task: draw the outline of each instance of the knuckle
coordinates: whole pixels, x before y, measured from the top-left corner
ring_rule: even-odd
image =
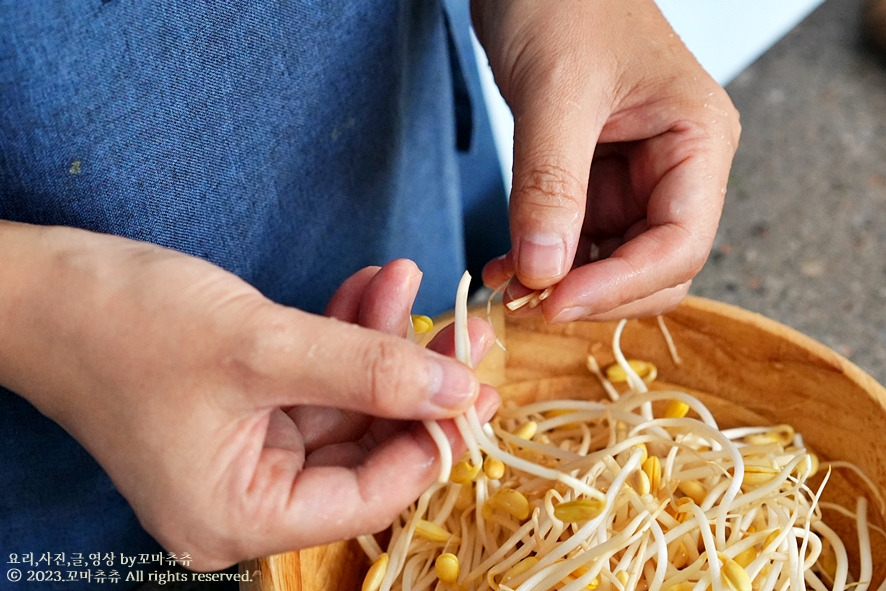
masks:
[[[572,211],[583,204],[585,184],[564,167],[553,164],[537,165],[522,173],[515,179],[514,186],[515,192],[520,194],[521,204],[557,210],[567,210]]]
[[[691,281],[702,269],[707,260],[710,249],[706,241],[697,240],[688,247],[687,259],[687,263],[683,273],[678,279],[687,282]]]
[[[279,370],[278,359],[298,359],[298,344],[294,342],[290,324],[277,315],[259,312],[252,316],[250,325],[243,330],[238,331],[220,350],[221,363],[229,377],[237,383],[250,387],[275,379]]]
[[[677,267],[678,271],[674,277],[677,285],[689,281],[700,272],[707,259],[713,237],[699,236],[690,229],[678,224],[673,224],[674,234],[672,238],[674,256],[676,261],[682,261],[682,264]]]
[[[402,409],[402,405],[406,397],[406,390],[403,381],[404,370],[409,367],[408,360],[403,348],[386,339],[381,339],[365,350],[363,364],[369,377],[368,385],[371,404],[375,411],[385,414],[395,414]]]
[[[691,285],[691,280],[675,287],[663,290],[660,294],[661,299],[658,303],[654,312],[657,315],[666,314],[676,309],[686,296]]]

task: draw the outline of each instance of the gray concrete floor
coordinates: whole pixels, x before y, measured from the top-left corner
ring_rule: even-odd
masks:
[[[733,166],[723,216],[711,258],[693,284],[692,293],[742,306],[790,326],[837,350],[886,385],[886,135],[886,62],[866,49],[860,39],[859,0],[828,0],[726,88],[740,112],[744,132]]]

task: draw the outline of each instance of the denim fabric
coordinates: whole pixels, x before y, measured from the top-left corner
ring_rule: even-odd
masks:
[[[465,227],[475,275],[483,261],[507,249],[506,208],[484,112],[472,104],[464,154],[456,152],[455,103],[464,111],[470,92],[478,89],[466,43],[466,9],[449,10],[452,34],[447,36],[446,13],[437,0],[363,0],[347,2],[276,0],[153,2],[138,0],[0,1],[0,218],[32,223],[66,225],[148,241],[202,257],[242,277],[275,301],[319,313],[339,283],[359,268],[404,256],[415,260],[426,274],[415,309],[432,315],[451,307],[458,278],[466,266]],[[0,388],[0,557],[13,552],[149,552],[156,548],[105,474],[71,437],[14,394]],[[79,585],[65,582],[56,588],[74,590]]]

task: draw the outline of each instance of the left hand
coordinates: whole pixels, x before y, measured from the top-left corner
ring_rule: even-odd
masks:
[[[421,273],[412,261],[401,259],[389,263],[383,267],[366,267],[350,276],[338,289],[328,304],[324,315],[346,322],[404,338],[407,334],[413,302],[418,290]],[[379,418],[359,412],[331,407],[305,405],[291,408],[287,413],[300,431],[304,441],[307,466],[336,465],[355,465],[367,455],[366,450],[378,445],[378,440],[390,438],[394,432],[411,427],[422,428],[409,422]],[[467,319],[472,340],[471,355],[474,368],[485,357],[495,340],[494,332],[488,322],[476,317]],[[451,357],[455,357],[454,324],[442,329],[427,346],[431,350]],[[485,386],[481,403],[486,417],[498,406],[498,396]],[[454,453],[456,457],[465,450],[463,441],[453,435]],[[366,441],[375,441],[371,446]]]
[[[679,304],[710,252],[721,213],[729,171],[740,133],[737,113],[726,93],[702,68],[677,37],[652,0],[613,0],[541,2],[537,0],[472,0],[472,15],[479,39],[487,51],[498,86],[515,115],[514,180],[510,203],[512,252],[489,263],[483,273],[484,282],[494,288],[514,277],[505,299],[512,299],[556,284],[554,291],[538,308],[549,322],[655,315]]]

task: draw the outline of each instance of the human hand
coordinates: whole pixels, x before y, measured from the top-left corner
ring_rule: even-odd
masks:
[[[479,39],[487,51],[496,80],[515,117],[513,187],[510,203],[512,252],[489,263],[483,273],[485,284],[496,288],[514,277],[505,300],[557,285],[538,308],[549,322],[563,322],[580,319],[609,319],[656,314],[674,307],[687,294],[692,277],[702,268],[713,244],[740,129],[737,113],[724,91],[700,66],[670,28],[652,0],[604,0],[595,2],[518,0],[506,2],[472,0],[472,15]]]
[[[189,553],[197,570],[217,569],[250,558],[382,530],[438,476],[435,444],[414,419],[439,419],[458,415],[474,402],[485,419],[498,403],[494,391],[480,387],[473,372],[442,354],[452,352],[451,332],[442,334],[429,351],[396,336],[273,304],[238,278],[200,260],[154,246],[63,228],[40,228],[0,223],[0,247],[24,265],[7,276],[15,287],[0,294],[0,320],[7,328],[0,337],[0,383],[18,392],[67,429],[96,458],[137,513],[145,528],[171,551]],[[398,261],[379,271],[363,271],[343,285],[335,299],[339,314],[357,310],[357,321],[395,333],[402,332],[418,283],[418,272],[412,264]],[[494,341],[487,323],[476,321],[470,325],[478,357]],[[303,405],[332,407],[383,419],[351,421],[326,411],[306,412]],[[458,439],[453,426],[443,423],[451,442]]]

